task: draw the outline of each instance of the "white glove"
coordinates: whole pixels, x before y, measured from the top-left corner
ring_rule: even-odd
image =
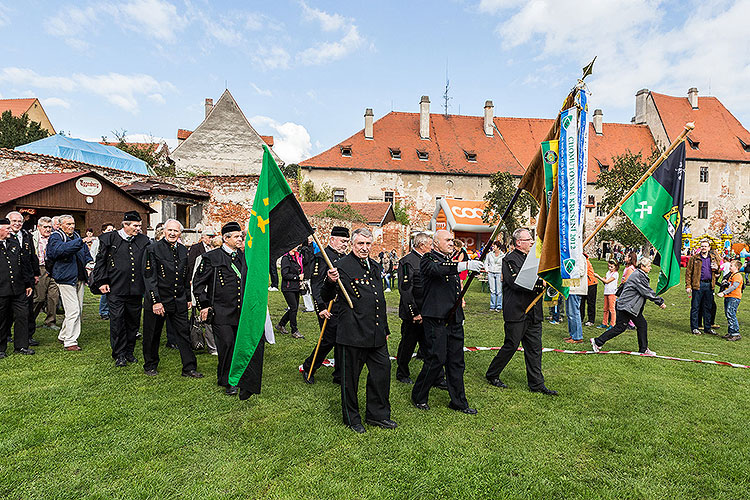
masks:
[[[459,262],[457,266],[458,271],[461,272],[468,270],[474,272],[481,272],[484,268],[482,262],[478,260],[470,260],[468,261]]]

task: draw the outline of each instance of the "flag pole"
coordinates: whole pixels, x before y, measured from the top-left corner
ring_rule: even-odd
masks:
[[[318,246],[321,249],[321,253],[329,269],[334,269],[334,267],[326,253],[325,249],[317,237],[316,233],[312,233],[313,240]],[[350,308],[354,309],[353,308],[353,304],[348,294],[345,289],[340,280],[337,280],[340,289]]]
[[[323,336],[327,326],[328,321],[328,317],[326,317],[322,326],[319,338],[314,352],[307,379],[308,381],[311,379],[314,365],[316,360],[319,348],[322,341]],[[334,302],[335,301],[331,300],[328,305],[327,312],[330,313]]]
[[[621,207],[642,185],[653,173],[669,156],[679,144],[685,141],[688,135],[695,127],[693,121],[685,124],[683,131],[657,159],[651,166],[598,225],[597,225],[593,231],[586,239],[583,244],[583,248],[592,241],[594,237],[616,213]],[[542,291],[526,309],[526,314],[537,303],[544,293]]]

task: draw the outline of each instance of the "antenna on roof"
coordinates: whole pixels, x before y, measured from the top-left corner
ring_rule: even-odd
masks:
[[[448,67],[448,62],[446,58],[446,79],[445,90],[443,95],[444,103],[445,116],[448,117],[449,100],[453,99],[449,95],[449,90]]]

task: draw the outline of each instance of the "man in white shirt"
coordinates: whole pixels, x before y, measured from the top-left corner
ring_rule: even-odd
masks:
[[[37,223],[37,230],[32,234],[35,249],[39,260],[40,270],[40,275],[39,280],[35,286],[33,315],[31,319],[34,323],[43,308],[46,312],[46,317],[44,321],[44,326],[56,330],[61,329],[56,324],[56,312],[60,297],[58,284],[52,278],[47,269],[45,260],[47,243],[52,231],[52,219],[49,217],[41,217]]]

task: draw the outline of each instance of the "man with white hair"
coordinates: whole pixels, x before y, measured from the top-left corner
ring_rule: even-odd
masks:
[[[40,268],[40,276],[35,288],[34,299],[34,309],[31,321],[35,322],[37,317],[43,308],[46,310],[46,317],[44,321],[44,326],[59,331],[60,328],[56,325],[56,312],[59,299],[59,287],[52,277],[47,268],[46,256],[48,241],[52,231],[52,222],[50,217],[40,217],[37,223],[37,230],[33,234],[34,247],[38,256]]]
[[[144,258],[144,279],[145,289],[143,321],[143,338],[144,372],[150,376],[158,375],[157,368],[159,361],[158,353],[162,327],[165,321],[169,323],[175,335],[182,362],[182,377],[203,378],[202,374],[197,371],[197,361],[191,347],[188,335],[188,311],[191,306],[189,291],[191,277],[188,271],[188,250],[179,240],[183,231],[182,223],[174,219],[168,219],[163,226],[164,237],[146,247]]]
[[[21,247],[22,253],[22,258],[26,259],[27,263],[31,268],[34,276],[34,284],[38,283],[40,274],[39,262],[36,253],[31,233],[23,228],[24,220],[24,215],[17,211],[11,211],[6,216],[10,222],[10,236],[16,238]],[[33,337],[36,329],[34,314],[34,303],[33,296],[27,298],[27,308],[29,339],[29,345],[34,346],[40,345]]]
[[[18,240],[10,236],[10,221],[4,217],[0,222],[0,359],[5,358],[10,329],[15,317],[14,332],[14,351],[26,355],[32,355],[36,352],[28,346],[28,318],[26,305],[27,298],[33,294],[33,273],[26,260],[22,258],[22,253]]]

